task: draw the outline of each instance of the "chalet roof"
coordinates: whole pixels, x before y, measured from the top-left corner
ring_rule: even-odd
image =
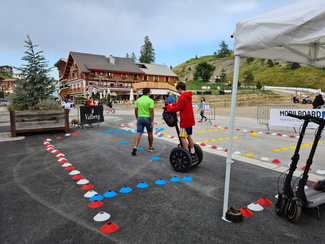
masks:
[[[91,71],[91,70],[104,71],[112,71],[132,73],[138,73],[143,74],[144,72],[139,69],[134,63],[131,59],[127,58],[113,57],[112,55],[108,56],[92,54],[83,53],[75,52],[70,52],[70,54],[81,71],[82,72],[87,73]]]
[[[178,76],[170,69],[165,65],[154,64],[142,63],[136,63],[140,69],[141,70],[146,74],[149,75],[165,76],[176,77]]]

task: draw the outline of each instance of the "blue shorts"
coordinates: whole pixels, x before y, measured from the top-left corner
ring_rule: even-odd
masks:
[[[192,135],[192,127],[187,127],[189,128],[181,128],[180,131],[179,137],[184,137],[186,138]]]
[[[151,126],[151,118],[149,117],[138,117],[137,124],[137,131],[138,133],[142,133],[144,132],[144,128],[146,128],[147,133],[153,133],[153,128],[149,127]]]

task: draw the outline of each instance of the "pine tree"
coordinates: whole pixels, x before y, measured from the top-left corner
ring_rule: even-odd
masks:
[[[146,36],[144,40],[144,44],[145,45],[141,46],[139,62],[144,63],[154,63],[155,59],[155,54],[154,49],[151,42],[150,41],[148,36]]]
[[[132,61],[134,62],[138,61],[137,60],[136,56],[134,52],[132,52],[130,59],[134,60]]]
[[[43,55],[42,56],[43,51],[35,51],[35,47],[39,46],[33,44],[29,36],[27,35],[26,45],[27,51],[23,52],[26,54],[22,59],[28,63],[21,66],[23,67],[17,69],[21,71],[22,79],[18,81],[17,87],[15,87],[14,92],[12,98],[13,103],[17,109],[18,108],[25,110],[34,109],[39,109],[36,105],[45,100],[48,99],[53,92],[55,88],[54,83],[54,79],[47,76],[52,68],[47,68],[48,64]]]
[[[219,44],[220,50],[218,50],[218,57],[222,58],[225,57],[230,56],[231,53],[229,49],[228,50],[228,45],[223,41]]]

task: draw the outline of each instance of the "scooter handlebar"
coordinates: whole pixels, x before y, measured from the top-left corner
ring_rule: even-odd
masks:
[[[288,113],[287,116],[288,116],[296,118],[303,120],[308,120],[318,124],[325,123],[325,119],[322,118],[309,115],[306,115],[302,116],[290,113]]]

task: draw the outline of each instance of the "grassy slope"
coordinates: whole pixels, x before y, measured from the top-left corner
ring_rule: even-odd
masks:
[[[321,68],[312,66],[303,66],[293,71],[290,67],[291,63],[281,62],[273,67],[268,67],[266,64],[266,60],[260,59],[255,59],[250,65],[245,62],[240,66],[239,80],[243,85],[244,72],[249,69],[253,72],[255,78],[254,83],[259,81],[264,85],[278,86],[299,87],[304,87],[325,90],[325,70]],[[196,59],[191,59],[182,64],[179,65],[174,68],[175,73],[179,73],[179,71],[182,67],[191,65],[196,64],[203,61],[213,62],[219,59],[213,55],[209,55],[207,56],[203,56]],[[233,75],[233,71],[226,71],[227,75],[227,80],[232,80]],[[220,59],[225,61],[233,58],[233,56],[225,59]],[[186,68],[186,72],[190,72],[194,72],[194,68],[190,71]],[[278,62],[274,61],[275,65]]]

